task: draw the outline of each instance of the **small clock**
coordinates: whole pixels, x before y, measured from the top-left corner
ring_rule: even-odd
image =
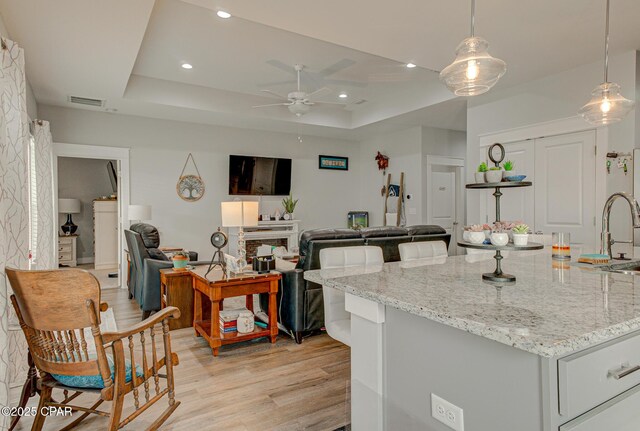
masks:
[[[226,234],[218,229],[211,237],[211,243],[215,248],[220,249],[226,246],[228,242],[228,238]]]

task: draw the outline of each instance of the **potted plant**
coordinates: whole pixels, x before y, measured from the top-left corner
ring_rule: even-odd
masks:
[[[500,222],[493,225],[493,229],[490,240],[493,245],[504,246],[508,244],[509,240],[508,233],[504,232],[503,226]]]
[[[173,265],[175,269],[185,269],[189,261],[189,253],[186,251],[179,251],[174,253],[172,257]]]
[[[513,237],[513,241],[514,245],[519,246],[526,246],[528,242],[528,238],[529,226],[525,224],[519,224],[512,228]]]
[[[514,166],[514,162],[510,160],[507,160],[503,165],[504,170],[503,177],[506,178],[506,177],[515,175],[516,174],[512,171]]]
[[[488,168],[486,162],[482,162],[478,167],[477,171],[475,174],[475,182],[478,183],[484,183],[485,181],[485,173],[487,172]]]
[[[486,181],[489,183],[497,183],[502,181],[503,176],[503,172],[501,167],[499,166],[495,166],[497,167],[491,167],[486,173]]]
[[[298,199],[293,199],[291,193],[288,197],[284,198],[282,202],[284,210],[285,210],[285,216],[284,218],[288,220],[293,220],[294,218],[293,214],[298,201]]]
[[[477,225],[472,225],[469,229],[469,233],[467,234],[469,242],[473,244],[481,244],[485,241],[485,236],[482,225],[476,224]]]

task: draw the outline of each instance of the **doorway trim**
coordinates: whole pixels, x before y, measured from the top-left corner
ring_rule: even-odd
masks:
[[[431,179],[434,166],[454,167],[457,187],[455,193],[456,211],[450,250],[454,246],[456,251],[456,255],[460,253],[457,247],[457,242],[459,231],[462,227],[460,223],[464,224],[464,216],[466,213],[465,206],[465,175],[464,170],[465,166],[465,162],[463,158],[458,158],[430,155],[426,155],[425,172],[425,212],[428,225],[433,223],[433,217],[432,213],[433,207],[432,196],[428,184]]]
[[[118,183],[118,228],[119,233],[118,244],[119,255],[118,264],[118,271],[120,288],[126,288],[126,283],[125,264],[126,260],[124,232],[124,221],[128,220],[128,205],[130,193],[130,167],[129,162],[130,152],[129,148],[87,145],[63,143],[53,143],[53,165],[54,187],[54,206],[56,217],[58,213],[58,157],[64,157],[111,160],[119,160]],[[54,227],[54,238],[58,237],[58,228],[57,223]],[[58,256],[56,253],[56,268],[58,265]]]

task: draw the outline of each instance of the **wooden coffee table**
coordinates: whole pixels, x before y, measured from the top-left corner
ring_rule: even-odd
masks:
[[[213,352],[213,356],[218,356],[220,346],[249,340],[262,337],[269,337],[271,343],[275,343],[278,332],[276,296],[281,277],[281,273],[231,275],[227,278],[223,277],[222,271],[214,270],[205,277],[208,266],[197,266],[191,271],[193,283],[194,301],[194,318],[193,325],[197,336],[201,336],[207,340]],[[247,309],[253,312],[253,294],[269,293],[269,322],[266,330],[256,325],[253,332],[245,334],[234,332],[221,335],[219,324],[219,313],[222,308],[222,301],[226,298],[245,296]]]

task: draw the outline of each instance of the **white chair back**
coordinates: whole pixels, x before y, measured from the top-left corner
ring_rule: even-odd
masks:
[[[398,245],[401,261],[408,261],[426,258],[448,256],[447,247],[445,241],[426,241],[422,242],[418,242],[402,243]]]
[[[341,268],[359,266],[380,265],[384,263],[382,251],[381,247],[369,246],[354,246],[352,247],[339,247],[322,249],[320,252],[320,265],[321,269]],[[338,290],[327,286],[323,286],[324,313],[325,321],[325,327],[329,336],[347,345],[351,346],[350,337],[350,313],[345,310],[345,298],[344,293]]]

